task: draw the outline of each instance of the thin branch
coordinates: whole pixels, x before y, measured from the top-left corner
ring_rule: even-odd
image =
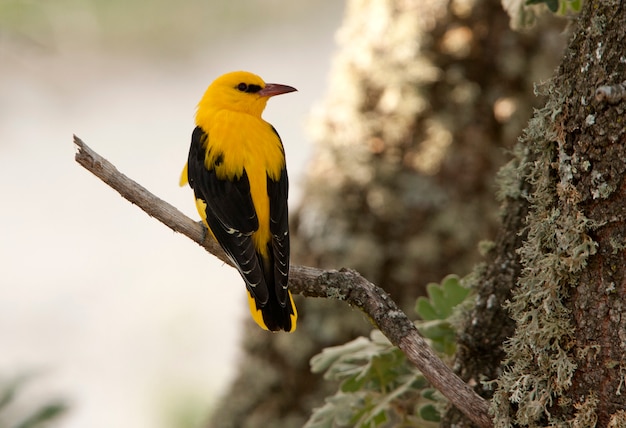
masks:
[[[480,427],[488,428],[493,426],[486,401],[478,395],[446,366],[420,335],[414,324],[399,308],[385,291],[368,281],[357,272],[349,269],[333,270],[324,270],[303,266],[291,266],[289,284],[292,291],[308,297],[330,298],[346,301],[349,305],[356,306],[367,314],[379,330],[396,346],[404,352],[408,360],[420,370],[426,379],[469,418]],[[153,195],[149,191],[120,172],[109,162],[91,149],[79,138],[74,135],[74,142],[77,146],[76,161],[122,195],[125,198],[176,232],[182,233],[227,264],[232,264],[220,247],[213,239],[207,237],[206,229],[199,222],[195,222],[168,203]]]

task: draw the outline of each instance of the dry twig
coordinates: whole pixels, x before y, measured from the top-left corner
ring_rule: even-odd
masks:
[[[441,361],[420,335],[414,324],[399,308],[385,291],[363,278],[359,273],[349,269],[333,270],[325,270],[302,266],[291,266],[289,284],[292,291],[308,297],[331,298],[345,301],[349,304],[357,307],[366,313],[381,332],[396,346],[404,352],[408,360],[418,368],[429,382],[478,426],[487,428],[493,426],[486,401],[479,396]],[[125,198],[176,232],[183,234],[232,267],[232,263],[215,241],[207,237],[206,230],[199,222],[195,222],[168,203],[151,194],[148,190],[118,171],[112,164],[92,150],[79,138],[74,135],[74,142],[77,146],[76,161],[122,195]]]

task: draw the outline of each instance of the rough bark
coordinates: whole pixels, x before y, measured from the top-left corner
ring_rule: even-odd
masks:
[[[385,289],[408,313],[429,282],[439,281],[448,273],[467,274],[479,258],[477,242],[493,236],[497,225],[497,203],[493,195],[493,178],[538,100],[532,94],[532,82],[551,75],[559,49],[559,33],[545,28],[533,34],[519,34],[509,30],[509,20],[496,0],[457,1],[441,0],[350,0],[339,36],[340,48],[332,73],[327,99],[313,116],[311,128],[316,144],[316,153],[308,171],[302,205],[292,216],[292,252],[295,263],[330,268],[351,267]],[[342,343],[371,329],[371,325],[361,314],[325,300],[297,300],[301,318],[295,336],[268,336],[254,329],[246,329],[238,377],[209,424],[216,427],[301,426],[311,412],[335,386],[309,373],[308,359],[325,347]]]
[[[624,98],[606,99],[594,97],[597,87],[614,84],[617,93],[626,73],[624,55],[626,8],[623,1],[587,1],[574,29],[571,41],[554,79],[543,87],[549,99],[529,123],[514,160],[503,172],[502,191],[509,198],[504,212],[507,219],[494,261],[478,278],[480,300],[462,336],[463,344],[457,356],[458,369],[464,377],[479,380],[497,379],[493,405],[497,426],[524,426],[611,427],[626,426],[626,398],[623,393],[626,363],[625,277],[626,259],[626,129],[624,122],[626,103]],[[515,322],[514,333],[505,347],[505,364],[500,366],[480,340],[479,330],[497,333],[501,328],[502,308],[484,303],[492,297],[493,303],[502,303],[498,293],[490,294],[492,286],[503,280],[499,287],[514,289],[506,308]],[[472,425],[449,415],[448,426],[468,426]],[[508,260],[514,260],[517,252],[520,263],[512,270]],[[497,348],[497,337],[487,345]]]

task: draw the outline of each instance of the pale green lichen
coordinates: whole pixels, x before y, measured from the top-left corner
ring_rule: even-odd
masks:
[[[578,275],[585,266],[589,257],[597,251],[596,244],[587,233],[594,226],[576,207],[581,198],[572,182],[576,166],[580,161],[565,152],[563,138],[558,125],[562,96],[549,88],[550,101],[531,120],[520,145],[524,147],[515,151],[517,158],[501,173],[500,184],[507,186],[502,193],[508,196],[521,195],[520,177],[532,186],[531,193],[523,196],[528,200],[530,208],[527,220],[527,238],[518,251],[523,268],[518,283],[518,287],[507,307],[517,324],[516,332],[505,345],[507,367],[497,383],[498,387],[492,403],[496,427],[508,427],[515,423],[520,426],[537,427],[547,424],[554,426],[567,426],[570,421],[559,420],[550,414],[549,409],[556,403],[563,403],[561,399],[570,387],[576,366],[572,348],[574,343],[573,328],[570,322],[570,309],[564,304]],[[579,408],[574,421],[589,421],[593,402],[589,401],[587,406]],[[517,411],[512,410],[510,403],[517,404]]]
[[[605,199],[609,197],[615,190],[615,185],[610,184],[606,182],[604,177],[598,171],[593,171],[591,174],[592,185],[591,192],[593,199]]]
[[[592,393],[586,397],[584,401],[580,403],[575,403],[574,406],[577,411],[575,417],[570,421],[568,421],[568,426],[572,428],[586,428],[595,427],[597,422],[598,417],[596,412],[599,400],[596,395],[596,394]]]
[[[517,144],[514,148],[512,154],[513,155],[512,159],[499,170],[497,174],[496,181],[498,185],[498,189],[496,191],[496,196],[499,201],[503,201],[507,198],[516,199],[527,196],[523,191],[521,185],[522,181],[519,176],[520,170],[519,166],[520,159],[524,158],[528,155],[527,148],[522,144]]]
[[[496,249],[496,244],[494,241],[490,240],[483,240],[478,243],[478,250],[481,256],[485,257],[489,254]]]

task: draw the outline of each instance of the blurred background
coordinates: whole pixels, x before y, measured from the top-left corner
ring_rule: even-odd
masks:
[[[234,270],[224,266],[196,245],[147,216],[73,161],[72,133],[77,135],[124,173],[196,219],[190,188],[178,188],[179,173],[186,159],[196,104],[209,82],[227,71],[242,69],[260,74],[266,81],[294,85],[299,92],[270,101],[264,117],[278,129],[285,143],[292,186],[290,203],[296,205],[300,194],[299,183],[311,149],[306,130],[307,114],[324,95],[336,31],[342,18],[344,3],[333,0],[310,2],[235,0],[227,2],[206,1],[34,0],[0,0],[0,187],[3,208],[0,212],[0,384],[24,375],[32,377],[12,412],[26,411],[37,402],[60,397],[71,407],[57,427],[200,427],[210,408],[233,375],[242,318],[248,317],[242,282]]]

